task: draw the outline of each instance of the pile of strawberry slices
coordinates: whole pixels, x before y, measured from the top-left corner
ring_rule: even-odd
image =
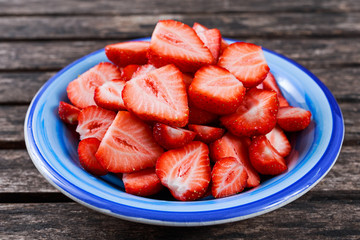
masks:
[[[288,170],[285,158],[292,149],[285,132],[301,131],[306,128],[311,120],[311,113],[304,109],[290,106],[282,94],[274,77],[271,73],[261,47],[250,43],[240,42],[229,44],[223,40],[219,30],[207,28],[197,23],[192,27],[174,20],[162,20],[157,23],[150,41],[134,41],[118,43],[106,46],[105,52],[110,62],[102,62],[88,70],[70,83],[67,88],[67,95],[71,103],[59,102],[59,116],[65,123],[75,125],[80,138],[78,149],[79,160],[84,169],[93,175],[100,176],[111,172],[122,178],[127,193],[143,196],[149,196],[157,193],[166,187],[176,199],[184,201],[198,199],[211,194],[216,198],[230,196],[259,185],[263,175],[278,175]]]

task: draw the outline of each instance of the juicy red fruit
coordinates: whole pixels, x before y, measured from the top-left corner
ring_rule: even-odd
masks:
[[[124,181],[125,190],[127,193],[136,195],[141,196],[148,196],[153,195],[159,192],[163,187],[160,180],[157,176],[155,172],[155,168],[149,168],[147,169],[146,169],[131,173],[124,173],[122,177],[123,183]]]
[[[131,41],[127,42],[124,42],[108,45],[105,48],[105,53],[109,60],[115,64],[120,67],[124,67],[128,65],[133,64],[142,65],[147,63],[147,53],[150,43],[145,41]]]
[[[195,138],[196,134],[195,132],[180,128],[174,127],[169,126],[161,123],[156,123],[153,128],[153,135],[156,142],[160,145],[166,149],[170,149],[179,148],[184,146],[189,143]]]
[[[195,141],[196,140],[198,140],[208,144],[220,138],[224,135],[225,131],[224,129],[215,127],[199,125],[191,124],[189,124],[188,127],[191,130],[196,133]]]
[[[303,109],[299,107],[283,107],[281,108],[280,108],[277,116],[277,120],[278,124],[283,130],[291,132],[295,131],[299,131],[303,130],[307,127],[308,127],[311,121],[311,112],[307,110]]]
[[[292,149],[290,143],[282,129],[280,127],[276,126],[272,131],[267,134],[266,135],[267,140],[268,139],[271,144],[282,157],[285,157],[289,155]]]
[[[61,120],[68,124],[69,124],[73,125],[78,123],[78,116],[80,112],[80,109],[72,105],[62,101],[60,101],[58,111],[59,116]]]
[[[95,138],[87,138],[79,142],[78,149],[78,154],[80,163],[83,168],[90,173],[96,176],[99,176],[106,175],[108,172],[97,160],[95,157],[95,154],[100,144],[99,140]]]
[[[247,184],[248,175],[245,169],[239,162],[236,158],[231,157],[223,158],[216,162],[212,170],[212,195],[216,198],[220,198],[229,196],[234,195],[238,193],[243,191]]]
[[[157,24],[153,32],[151,40],[150,47],[148,54],[150,63],[158,67],[164,66],[168,64],[174,64],[183,72],[194,72],[201,67],[208,64],[213,64],[215,61],[210,51],[203,43],[192,28],[183,23],[172,20],[160,20]]]
[[[209,153],[207,145],[201,142],[195,141],[181,148],[170,150],[162,154],[157,161],[156,166],[156,173],[163,185],[167,187],[175,198],[182,201],[193,200],[201,198],[208,188],[211,178],[210,160],[208,154]]]
[[[120,110],[124,110],[126,109],[122,98],[122,91],[125,85],[125,81],[121,79],[116,79],[106,82],[102,85],[96,88],[94,94],[94,100],[97,106],[101,107],[108,110],[116,111]]]
[[[222,37],[220,31],[217,29],[208,29],[197,23],[194,23],[193,28],[198,36],[207,48],[209,49],[213,56],[216,62],[217,62],[220,53]]]
[[[273,74],[270,71],[267,76],[263,82],[262,81],[263,89],[270,90],[276,91],[279,102],[279,106],[282,107],[289,106],[289,104],[285,98],[284,98],[280,89]]]

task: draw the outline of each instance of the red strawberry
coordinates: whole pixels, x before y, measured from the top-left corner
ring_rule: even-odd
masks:
[[[163,187],[160,181],[155,172],[155,168],[150,168],[142,170],[136,172],[128,173],[124,173],[122,179],[124,183],[126,193],[137,195],[140,196],[148,196],[153,195],[159,192]]]
[[[230,45],[226,48],[222,54],[219,59],[218,65],[226,69],[234,75],[238,79],[243,83],[246,88],[254,87],[263,81],[269,72],[269,68],[267,64],[261,47],[254,44],[242,42],[238,42]]]
[[[113,111],[106,110],[96,106],[90,106],[85,108],[79,113],[78,118],[78,125],[76,130],[80,135],[80,139],[82,140],[86,138],[96,138],[101,141],[107,130],[109,126],[110,126],[116,115]]]
[[[220,49],[220,56],[224,51],[229,45],[230,44],[225,41],[227,40],[222,39]]]
[[[152,35],[150,47],[148,54],[150,63],[154,64],[157,68],[169,64],[174,64],[183,72],[194,72],[201,67],[205,65],[214,63],[214,59],[211,53],[207,47],[205,47],[203,43],[196,34],[194,30],[186,24],[172,20],[162,20],[157,23]]]
[[[122,91],[124,87],[126,82],[124,80],[118,79],[114,79],[114,80],[106,82],[102,85],[96,88],[94,94],[94,100],[97,106],[102,107],[102,108],[115,111],[122,110],[126,109],[122,98]]]
[[[263,89],[270,90],[274,90],[277,94],[277,95],[279,102],[279,106],[282,107],[289,106],[289,104],[285,98],[284,98],[278,85],[275,78],[271,72],[269,72],[267,76],[263,82],[262,81]]]
[[[191,100],[188,101],[189,107],[189,124],[207,124],[215,122],[218,118],[218,116],[217,115],[206,111],[196,107],[192,102],[191,104]]]
[[[80,113],[80,109],[72,105],[62,101],[60,101],[59,105],[58,112],[60,119],[66,123],[71,124],[73,125],[78,123],[78,114]]]
[[[287,170],[287,166],[284,158],[278,153],[265,136],[258,136],[253,139],[251,144],[249,148],[249,156],[252,166],[260,173],[266,175],[277,175]]]
[[[182,127],[188,123],[188,118],[189,112],[185,85],[182,78],[182,73],[173,65],[168,65],[152,71],[142,76],[134,78],[126,83],[122,96],[125,104],[128,110],[133,112],[139,117],[144,120],[156,121],[173,126]]]
[[[195,141],[196,140],[198,140],[208,144],[220,138],[224,135],[225,131],[224,129],[215,127],[206,126],[191,124],[190,125],[189,123],[188,128],[196,133]]]
[[[195,141],[181,148],[170,150],[162,154],[157,161],[156,166],[156,173],[163,185],[167,187],[175,198],[182,201],[198,199],[203,196],[207,189],[211,179],[210,161],[208,155],[209,151],[207,145],[201,142]]]
[[[182,147],[189,143],[190,142],[195,138],[196,134],[196,133],[185,129],[174,127],[169,126],[161,123],[156,123],[153,128],[153,135],[156,142],[160,145],[166,149],[172,149]]]
[[[137,77],[142,76],[146,74],[151,71],[156,69],[155,66],[154,66],[150,64],[145,64],[147,65],[143,65],[138,68],[134,73],[132,77],[134,78]]]
[[[183,73],[183,80],[185,84],[186,88],[187,89],[188,89],[193,79],[193,77],[191,75]]]
[[[212,170],[212,195],[216,198],[220,198],[229,196],[234,195],[238,193],[243,191],[247,184],[248,175],[244,167],[239,162],[236,158],[231,157],[223,158],[216,162]]]
[[[84,108],[88,106],[95,105],[94,98],[94,94],[95,88],[101,85],[107,81],[109,81],[113,79],[117,79],[121,77],[121,73],[118,67],[112,64],[107,62],[103,62],[95,66],[79,76],[78,78],[71,82],[69,84],[67,88],[67,94],[72,104],[79,108]]]
[[[277,126],[274,129],[267,134],[266,133],[266,138],[268,139],[271,144],[283,158],[289,155],[292,149],[290,143],[282,129]]]
[[[148,60],[146,55],[149,47],[150,43],[145,41],[130,41],[128,42],[124,42],[108,45],[105,48],[105,53],[109,60],[120,67],[124,67],[131,64],[136,64],[141,65],[146,64]]]
[[[126,81],[128,81],[132,78],[134,73],[137,71],[140,66],[141,65],[132,64],[131,65],[127,65],[127,66],[123,68],[121,78]]]
[[[158,145],[154,141],[150,127],[130,113],[125,111],[119,111],[116,116],[113,122],[107,131],[95,155],[98,160],[108,171],[116,173],[126,173],[141,170],[147,168],[154,167],[157,159],[162,154],[163,149]]]
[[[273,91],[264,90],[253,88],[247,92],[242,103],[235,113],[225,116],[223,116],[220,120],[225,127],[231,132],[235,135],[242,136],[246,136],[263,135],[271,131],[275,127],[276,123],[276,117],[278,110],[278,100],[275,92]]]
[[[206,29],[202,27],[198,23],[194,23],[193,28],[198,36],[207,48],[209,49],[213,56],[216,62],[217,62],[220,53],[221,41],[222,39],[220,31],[217,29]]]
[[[277,119],[278,124],[283,130],[292,132],[293,131],[299,131],[304,129],[310,124],[311,120],[311,112],[306,110],[299,107],[281,107],[278,112]]]
[[[79,142],[78,149],[78,154],[80,163],[83,168],[88,172],[94,175],[99,176],[106,175],[108,172],[97,160],[95,157],[95,154],[100,144],[100,141],[96,138],[87,138]]]
[[[233,75],[226,70],[217,66],[210,65],[204,67],[197,71],[193,80],[189,88],[188,93],[191,100],[194,105],[199,108],[216,114],[229,114],[234,112],[238,108],[242,101],[245,93],[245,89],[242,83],[236,79]]]
[[[216,162],[223,158],[228,157],[233,157],[237,159],[244,167],[248,175],[247,187],[257,187],[260,183],[260,179],[259,175],[256,171],[252,166],[249,160],[248,155],[248,147],[250,146],[251,142],[250,138],[246,137],[237,137],[227,132],[223,137],[210,144],[210,151],[212,160]]]

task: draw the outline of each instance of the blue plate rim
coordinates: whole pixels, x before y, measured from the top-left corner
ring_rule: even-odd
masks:
[[[24,127],[25,142],[30,156],[34,164],[42,175],[54,186],[67,196],[76,201],[91,208],[106,214],[133,221],[160,225],[179,226],[191,226],[210,225],[241,220],[266,213],[276,209],[293,201],[304,194],[317,184],[328,172],[335,163],[340,152],[344,137],[344,123],[342,114],[339,106],[334,97],[326,86],[312,73],[304,67],[293,60],[271,50],[263,48],[263,50],[275,55],[296,66],[313,80],[321,89],[325,95],[330,107],[333,119],[332,134],[328,145],[323,155],[310,171],[295,183],[276,193],[260,200],[239,206],[218,210],[211,210],[199,211],[195,216],[194,212],[174,212],[144,209],[138,208],[107,200],[99,197],[79,188],[66,180],[52,168],[37,147],[31,127],[35,107],[37,102],[46,89],[63,73],[77,64],[94,55],[104,51],[104,49],[97,50],[73,62],[61,70],[55,75],[47,81],[34,97],[28,109],[25,120]],[[148,41],[150,38],[140,38],[133,41]],[[240,40],[229,39],[225,39],[230,42],[235,42]],[[121,213],[115,211],[121,208]],[[227,216],[226,218],[221,218],[220,215]],[[192,215],[190,221],[188,214]]]

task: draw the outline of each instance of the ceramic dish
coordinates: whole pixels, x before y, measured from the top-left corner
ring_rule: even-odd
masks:
[[[211,225],[241,220],[260,215],[278,208],[296,199],[311,189],[324,177],[334,164],[340,151],[344,135],[344,126],[341,111],[336,101],[330,92],[319,79],[303,67],[291,60],[270,50],[264,49],[265,57],[272,72],[275,76],[284,95],[292,106],[298,106],[312,111],[312,123],[308,128],[292,138],[293,150],[287,159],[289,170],[282,174],[262,182],[260,186],[237,195],[220,199],[207,198],[203,200],[190,202],[169,201],[135,196],[125,193],[121,181],[113,175],[109,174],[103,177],[95,177],[83,170],[79,164],[77,154],[78,137],[58,118],[57,111],[59,101],[67,101],[66,90],[68,83],[93,66],[103,61],[108,61],[102,48],[74,62],[59,72],[48,81],[44,85],[35,96],[28,110],[25,121],[25,140],[29,155],[40,173],[54,186],[70,198],[82,204],[100,212],[127,220],[151,224],[175,226],[190,226]],[[230,43],[235,41],[228,39]]]

